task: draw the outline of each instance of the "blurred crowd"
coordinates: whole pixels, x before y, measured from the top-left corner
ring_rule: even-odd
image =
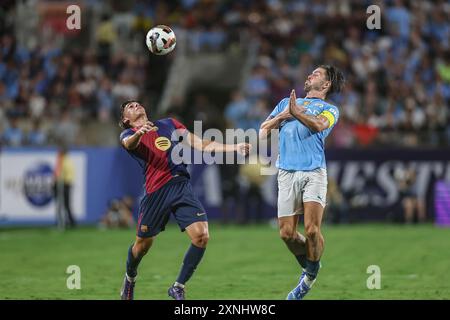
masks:
[[[233,93],[225,114],[234,127],[257,128],[274,106],[294,88],[300,97],[304,95],[303,84],[308,74],[320,63],[334,64],[343,70],[347,79],[345,91],[330,98],[340,107],[341,113],[340,121],[328,142],[337,147],[388,145],[415,146],[420,145],[434,146],[447,145],[450,141],[450,49],[449,45],[450,37],[450,3],[443,1],[378,1],[381,11],[381,30],[369,30],[366,26],[366,9],[371,3],[364,1],[267,1],[247,8],[241,4],[235,4],[225,16],[241,17],[232,20],[239,25],[245,22],[259,42],[258,57],[250,75],[239,92]]]
[[[1,37],[0,90],[0,125],[2,142],[9,146],[19,146],[24,145],[39,146],[62,143],[69,145],[82,144],[78,139],[83,121],[95,119],[101,124],[115,119],[115,107],[120,100],[137,99],[145,81],[145,61],[137,56],[120,54],[102,57],[92,51],[64,52],[61,49],[43,46],[31,51],[16,45],[13,35],[5,34]]]
[[[94,46],[84,49],[78,48],[67,50],[49,36],[32,50],[18,44],[14,35],[14,26],[6,26],[0,36],[0,144],[10,146],[32,145],[42,146],[61,142],[70,145],[87,143],[79,138],[87,121],[95,121],[101,124],[111,124],[117,121],[116,107],[122,100],[138,98],[156,107],[157,101],[148,98],[150,92],[157,96],[162,92],[164,69],[157,70],[160,60],[152,65],[150,54],[143,54],[142,38],[150,26],[161,23],[187,30],[189,35],[188,48],[193,53],[219,52],[241,44],[240,35],[245,32],[258,47],[250,72],[222,106],[204,95],[196,95],[192,105],[182,101],[172,110],[183,119],[213,121],[211,125],[256,129],[279,101],[294,87],[299,97],[304,96],[303,83],[316,64],[334,64],[343,70],[347,80],[345,91],[330,98],[341,108],[340,120],[328,143],[337,147],[389,145],[416,146],[420,145],[435,146],[447,145],[450,141],[449,113],[450,89],[450,23],[450,4],[446,1],[377,1],[381,15],[381,30],[371,30],[366,27],[368,1],[345,0],[341,1],[313,0],[309,1],[251,0],[237,1],[181,0],[177,1],[135,1],[112,4],[112,12],[103,14],[94,32]],[[123,50],[125,38],[138,39],[142,50]],[[101,2],[92,0],[83,2],[89,6],[102,6]],[[222,112],[226,123],[214,123]]]

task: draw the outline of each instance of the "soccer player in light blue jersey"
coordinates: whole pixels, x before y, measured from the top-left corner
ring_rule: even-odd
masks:
[[[278,216],[280,235],[290,251],[294,254],[302,269],[298,285],[288,294],[287,299],[292,300],[301,300],[309,291],[316,279],[320,266],[320,260],[324,247],[324,240],[320,230],[324,208],[326,204],[327,182],[326,165],[324,151],[325,139],[337,123],[339,116],[339,109],[325,100],[332,93],[340,91],[344,84],[343,74],[335,66],[321,65],[310,74],[305,82],[304,87],[307,97],[297,99],[293,89],[290,97],[281,100],[270,115],[261,125],[259,134],[261,139],[267,139],[272,129],[279,130],[279,157],[277,163],[279,169],[278,178]],[[299,216],[303,213],[304,217],[305,237],[297,231]]]

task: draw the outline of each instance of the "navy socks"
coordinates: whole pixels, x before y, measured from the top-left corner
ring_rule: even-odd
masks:
[[[311,261],[308,259],[306,259],[306,273],[308,277],[310,280],[314,280],[317,276],[320,266],[320,261]]]
[[[176,282],[183,285],[190,279],[201,260],[205,252],[206,248],[201,248],[191,244],[184,257],[183,263]],[[126,268],[127,275],[131,278],[137,277],[137,268],[142,258],[143,257],[133,257],[132,251],[133,245],[129,246]]]
[[[205,252],[206,248],[201,248],[191,244],[184,257],[183,263],[179,274],[176,282],[183,285],[190,279],[201,260]]]
[[[127,260],[126,267],[126,271],[128,276],[132,278],[136,277],[137,273],[137,268],[143,256],[135,258],[132,253],[133,244],[129,247]]]
[[[306,270],[306,254],[300,254],[295,256],[298,262],[304,270],[305,268]]]

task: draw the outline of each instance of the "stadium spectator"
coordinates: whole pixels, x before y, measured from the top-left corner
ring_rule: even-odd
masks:
[[[130,196],[126,196],[121,199],[113,199],[110,204],[105,214],[100,221],[99,228],[103,229],[108,228],[130,228],[134,226],[134,221],[132,212],[133,204],[133,200]]]
[[[250,104],[245,98],[239,90],[234,90],[231,95],[231,100],[225,108],[225,117],[228,123],[228,128],[238,128],[246,130],[249,127],[247,119],[247,114],[250,108]]]
[[[239,171],[240,167],[237,165],[220,165],[219,167],[222,180],[221,179],[222,199],[223,199],[221,207],[221,221],[224,225],[231,221],[241,222],[245,221],[245,214],[242,201],[235,201],[241,197],[239,175]]]
[[[35,91],[34,91],[31,96],[29,102],[29,115],[34,119],[41,118],[44,113],[46,105],[46,99]],[[58,86],[58,90],[55,95],[54,98],[56,100],[60,97],[62,96],[64,88],[62,83]]]
[[[75,145],[78,137],[79,130],[80,130],[78,122],[72,117],[72,113],[68,110],[64,110],[58,121],[54,126],[51,133],[54,141],[66,145]]]
[[[248,121],[248,128],[256,130],[258,130],[261,123],[267,118],[267,114],[271,112],[271,109],[266,99],[259,99],[255,101],[255,102],[249,110],[246,116]]]
[[[218,111],[216,106],[209,98],[209,97],[201,93],[195,95],[193,104],[192,108],[193,116],[192,121],[202,121],[202,127],[204,131],[210,128],[223,128],[223,124],[221,118],[217,117]]]
[[[113,113],[114,99],[112,93],[112,85],[110,80],[106,76],[101,80],[100,87],[97,92],[97,97],[96,95],[98,106],[98,119],[102,122],[106,122],[110,120]]]
[[[245,92],[249,99],[253,100],[267,96],[270,92],[270,84],[268,79],[267,72],[266,68],[261,66],[257,66],[253,68],[251,75],[247,81],[245,87]]]
[[[326,143],[329,143],[336,147],[341,148],[349,148],[355,144],[355,139],[353,134],[352,127],[344,113],[339,120],[339,125],[336,125],[335,131],[333,135],[328,139]]]
[[[425,204],[422,199],[420,199],[417,188],[417,178],[415,170],[412,168],[408,168],[403,170],[397,170],[395,173],[395,177],[399,185],[400,195],[400,199],[403,210],[404,216],[404,222],[407,224],[411,224],[415,221],[416,213],[417,215],[417,222],[422,223],[426,221],[426,211]]]
[[[335,224],[344,223],[348,223],[349,221],[348,213],[349,209],[346,199],[340,190],[338,185],[335,179],[330,178],[328,182],[327,198],[326,219],[327,222]]]
[[[101,22],[96,32],[96,39],[98,46],[98,54],[100,61],[103,65],[104,69],[107,65],[107,63],[110,59],[111,52],[113,45],[117,38],[117,33],[111,20],[110,15],[104,14],[101,18]]]
[[[30,130],[27,132],[25,142],[27,145],[34,146],[43,146],[47,144],[47,132],[42,128],[42,124],[40,119],[36,119],[32,122]]]
[[[73,216],[72,205],[71,201],[72,199],[71,195],[73,182],[75,177],[75,167],[73,162],[68,154],[68,149],[63,145],[59,150],[57,156],[54,175],[55,177],[55,184],[54,189],[55,193],[57,216],[57,223],[59,228],[64,230],[68,227],[74,228],[76,226],[76,222]]]
[[[9,125],[4,132],[2,136],[3,143],[7,146],[16,147],[20,146],[23,144],[24,140],[24,133],[20,126],[19,125],[19,120],[17,116],[14,116],[10,117]]]
[[[250,163],[242,165],[239,167],[241,191],[241,199],[244,204],[241,209],[240,214],[237,218],[239,223],[261,222],[263,217],[263,207],[264,199],[262,193],[261,187],[268,177],[267,175],[261,175],[261,171],[262,165],[258,160],[256,155],[253,155],[248,158]]]
[[[360,146],[366,147],[371,144],[377,139],[379,133],[379,129],[370,124],[367,120],[368,117],[363,114],[359,114],[357,117],[358,120],[356,122],[352,127],[352,133],[356,140]]]

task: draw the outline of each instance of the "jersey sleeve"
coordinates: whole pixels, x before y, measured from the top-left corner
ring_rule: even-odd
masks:
[[[319,114],[321,115],[328,119],[329,123],[329,128],[333,127],[338,121],[339,117],[339,111],[337,107],[332,105],[325,105],[323,111]]]
[[[275,117],[285,109],[289,100],[288,98],[285,98],[281,100],[274,109],[268,117],[267,119],[271,119]]]
[[[123,131],[122,131],[120,135],[120,143],[123,144],[123,140],[131,136],[135,133],[132,129],[127,129]]]
[[[176,134],[172,137],[176,140],[180,141],[185,140],[189,131],[187,129],[182,123],[177,120],[173,118],[170,118],[175,128],[175,131],[172,133]]]
[[[139,157],[144,158],[148,157],[149,153],[150,152],[148,147],[141,141],[135,149],[131,150],[126,149],[123,143],[124,139],[125,139],[135,134],[135,130],[134,130],[130,128],[125,130],[120,134],[120,142],[123,148],[127,150],[127,152],[128,152]]]
[[[182,123],[177,120],[173,118],[171,118],[171,120],[176,130],[178,130],[181,134],[185,133],[185,132],[187,129]]]

